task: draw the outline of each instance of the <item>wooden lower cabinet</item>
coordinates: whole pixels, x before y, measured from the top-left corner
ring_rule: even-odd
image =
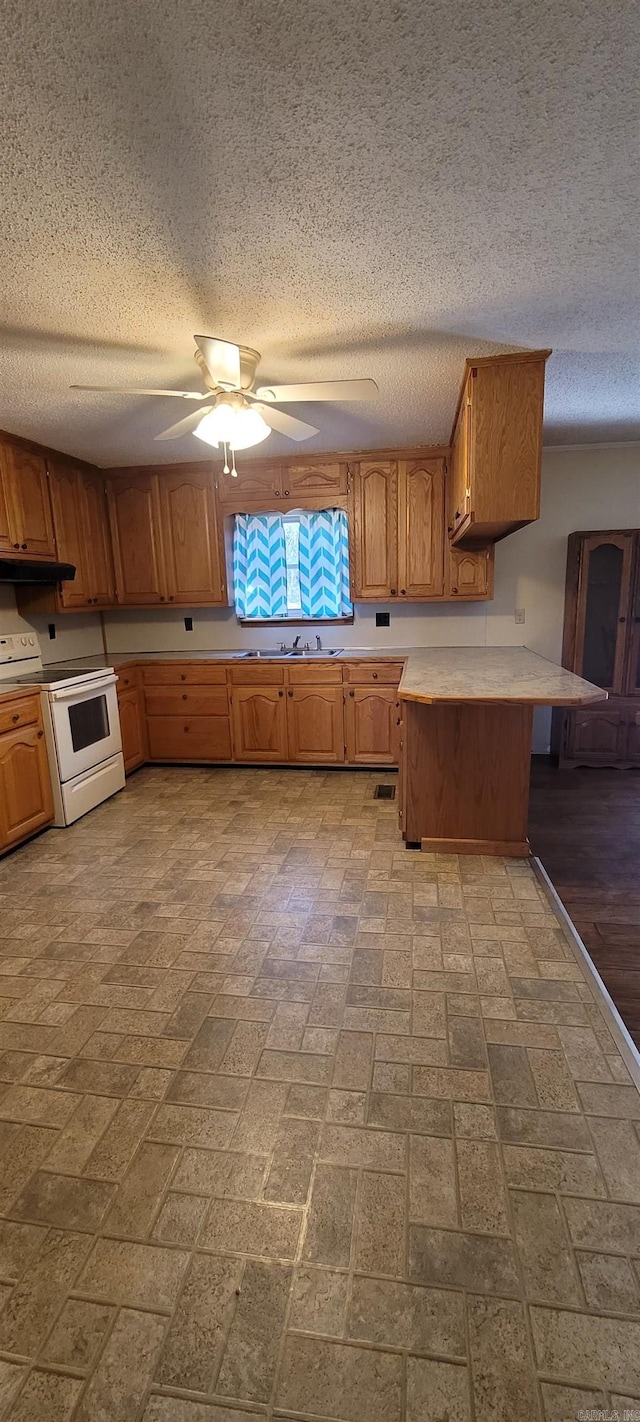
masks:
[[[559,753],[560,767],[565,768],[585,766],[629,768],[640,764],[640,708],[637,701],[612,698],[596,706],[556,712],[561,721]]]
[[[399,760],[400,710],[396,687],[360,685],[348,689],[344,696],[345,714],[346,756],[347,762],[357,765],[397,765]]]
[[[24,725],[0,735],[0,853],[4,852],[41,829],[53,820],[53,802],[46,745],[37,697],[32,699],[37,703],[32,724]]]
[[[287,699],[284,688],[265,685],[257,687],[235,685],[232,692],[231,720],[233,733],[233,759],[243,762],[286,762],[288,758],[287,713]]]
[[[136,686],[118,691],[118,702],[125,773],[128,774],[144,763],[148,758],[147,730],[141,690]]]
[[[288,759],[297,762],[338,764],[344,762],[345,754],[343,706],[343,686],[313,686],[289,688],[287,692]]]

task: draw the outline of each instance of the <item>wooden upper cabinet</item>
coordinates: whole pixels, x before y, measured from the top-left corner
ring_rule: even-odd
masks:
[[[243,461],[241,470],[236,477],[220,472],[217,479],[218,494],[221,501],[236,504],[245,497],[253,502],[263,498],[271,500],[275,497],[281,497],[283,488],[283,471],[280,463],[265,463],[249,460]],[[269,502],[264,507],[272,507]]]
[[[60,599],[63,607],[71,609],[90,607],[92,593],[91,586],[90,563],[92,543],[83,521],[81,473],[77,466],[65,461],[51,461],[49,466],[51,498],[58,556],[59,560],[76,566],[76,575],[72,581],[64,581],[60,586]]]
[[[83,524],[90,555],[90,599],[93,606],[111,606],[115,601],[115,583],[104,475],[98,471],[82,470],[80,476]]]
[[[468,360],[453,430],[448,518],[451,539],[457,546],[472,547],[498,540],[539,517],[541,451],[545,369],[548,350]]]
[[[354,580],[353,595],[356,600],[379,600],[397,596],[398,588],[398,527],[397,523],[398,471],[396,460],[380,461],[362,461],[354,467]]]
[[[168,600],[188,605],[227,605],[223,567],[224,560],[218,526],[212,473],[208,469],[188,468],[163,471],[159,474],[160,498]]]
[[[446,566],[445,587],[447,596],[454,598],[482,599],[491,597],[493,592],[494,551],[493,546],[480,550],[466,550],[451,546],[446,551]]]
[[[167,602],[166,584],[161,536],[161,509],[157,473],[139,471],[131,474],[108,476],[107,489],[118,604],[134,606],[146,606]]]
[[[56,554],[45,457],[8,441],[0,444],[0,481],[3,491],[2,506],[0,510],[0,535],[4,545],[16,556],[47,560],[55,560]]]
[[[444,588],[444,459],[400,461],[398,471],[398,565],[399,595],[410,600],[442,595]]]
[[[323,496],[331,497],[347,495],[348,489],[348,464],[335,460],[315,461],[311,460],[307,463],[301,462],[288,462],[282,470],[283,496],[289,497],[309,495],[314,497]]]

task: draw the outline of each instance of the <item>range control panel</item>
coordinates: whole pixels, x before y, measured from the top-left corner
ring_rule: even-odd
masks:
[[[0,665],[32,658],[39,656],[38,638],[34,634],[11,634],[7,635],[0,635]]]

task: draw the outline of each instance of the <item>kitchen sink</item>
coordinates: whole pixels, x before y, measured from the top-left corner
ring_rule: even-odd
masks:
[[[297,648],[284,651],[264,650],[250,650],[237,654],[239,659],[279,659],[302,658],[329,658],[339,655],[343,649],[309,649]]]
[[[281,659],[288,654],[279,651],[267,650],[249,650],[238,654],[238,659]]]

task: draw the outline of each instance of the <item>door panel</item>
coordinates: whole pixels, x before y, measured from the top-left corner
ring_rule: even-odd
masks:
[[[34,832],[53,818],[53,804],[44,731],[34,725],[8,733],[0,738],[0,849],[5,848]]]
[[[298,494],[337,496],[346,495],[348,482],[347,465],[338,461],[315,462],[303,463],[287,464],[282,470],[283,496],[294,496]]]
[[[234,757],[237,761],[282,762],[288,759],[286,712],[286,700],[284,690],[265,686],[260,688],[235,687],[232,694],[232,718]]]
[[[106,498],[104,490],[104,475],[82,470],[81,475],[83,524],[90,553],[90,590],[92,605],[107,606],[115,604],[115,584]]]
[[[169,599],[188,605],[208,604],[226,604],[221,552],[217,522],[212,473],[206,470],[178,470],[163,472],[159,475],[162,513],[162,529]]]
[[[108,478],[107,491],[114,557],[118,603],[125,605],[150,605],[164,603],[167,599],[160,529],[161,519],[157,476],[143,474]]]
[[[92,544],[82,518],[82,487],[81,476],[77,466],[63,462],[51,461],[49,467],[51,496],[58,556],[60,560],[75,565],[77,571],[73,581],[64,581],[60,586],[60,598],[64,608],[84,608],[90,605],[91,590],[90,577],[90,559]]]
[[[624,759],[630,762],[634,765],[640,765],[640,710],[634,710],[630,709],[627,713],[626,742],[626,747],[623,753]]]
[[[624,745],[626,734],[626,713],[614,706],[608,707],[587,709],[569,712],[565,753],[566,759],[585,764],[602,764],[612,763],[624,756]]]
[[[45,559],[55,559],[55,544],[50,504],[46,465],[43,457],[20,447],[7,444],[1,449],[10,527],[13,537],[13,552]]]
[[[397,688],[381,687],[375,689],[357,685],[345,694],[345,722],[347,753],[347,761],[354,764],[395,765],[399,759],[399,732],[400,710],[397,694]]]
[[[453,597],[481,598],[489,595],[492,563],[492,554],[490,550],[468,551],[450,546],[448,553],[447,592]]]
[[[361,462],[355,469],[354,486],[355,534],[354,567],[354,599],[359,600],[388,598],[397,596],[398,582],[397,541],[397,466],[395,461],[378,462]]]
[[[604,689],[619,692],[624,691],[624,665],[633,545],[633,534],[611,534],[591,536],[583,541],[579,588],[579,603],[576,648],[580,675]]]
[[[4,455],[6,447],[0,446],[0,552],[9,552],[13,547],[13,541],[10,525],[10,511],[8,491],[9,485],[8,477],[5,473],[5,466]]]
[[[118,704],[125,771],[127,774],[140,765],[147,759],[146,729],[141,707],[141,692],[136,688],[119,692]]]
[[[625,693],[631,696],[640,696],[640,534],[636,534],[634,539],[635,561],[635,572],[633,579],[632,597],[628,615],[629,623],[629,635]]]
[[[441,596],[444,588],[444,460],[421,461],[401,461],[399,468],[399,595],[411,599]]]
[[[240,496],[253,500],[263,496],[268,499],[282,496],[284,473],[282,467],[277,463],[262,465],[248,460],[243,463],[241,478],[219,472],[217,480],[217,486],[220,499],[224,502],[230,500],[236,505]],[[268,502],[266,508],[271,506]]]
[[[150,759],[206,762],[231,761],[231,741],[229,717],[207,716],[196,717],[160,716],[151,716],[147,723]]]
[[[298,686],[287,691],[287,719],[289,758],[293,761],[316,763],[339,763],[344,761],[343,695],[341,686],[320,688]]]

